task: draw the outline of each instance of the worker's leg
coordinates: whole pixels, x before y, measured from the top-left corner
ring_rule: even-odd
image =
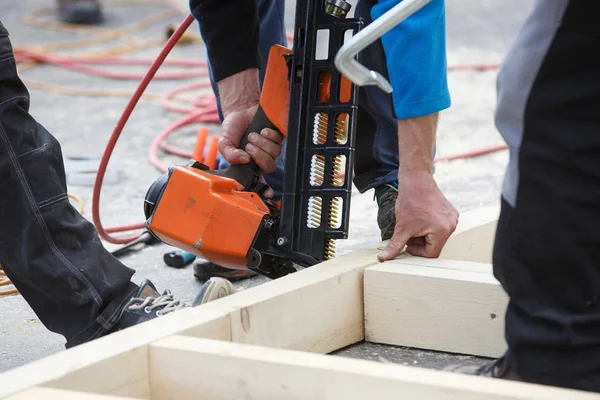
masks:
[[[75,344],[99,333],[103,327],[114,322],[124,303],[138,287],[129,281],[134,271],[118,263],[103,247],[92,224],[83,218],[71,205],[67,197],[61,149],[56,139],[29,114],[29,93],[17,75],[15,62],[7,31],[0,22],[0,194],[0,263],[18,289],[48,329],[62,334]]]
[[[29,94],[17,74],[15,62],[7,31],[0,21],[0,265],[45,326],[50,330],[63,335],[67,340],[67,348],[106,334],[111,329],[119,329],[149,318],[159,307],[151,313],[125,307],[132,297],[158,296],[148,285],[137,286],[130,281],[134,271],[124,266],[104,248],[93,225],[81,216],[68,200],[61,149],[56,139],[29,114]],[[179,306],[164,296],[165,305]]]
[[[537,0],[531,14],[506,58],[498,79],[498,102],[496,125],[510,147],[510,159],[502,190],[501,209],[493,257],[494,273],[510,297],[506,315],[506,336],[509,352],[503,361],[504,367],[490,370],[494,376],[508,369],[526,381],[596,391],[600,391],[600,228],[600,89],[600,68],[594,56],[600,45],[600,26],[597,21],[600,3],[575,0],[546,1]]]
[[[510,349],[509,362],[520,376],[529,381],[600,391],[600,228],[600,87],[600,68],[594,56],[600,45],[600,26],[597,21],[600,3],[576,0],[547,2],[538,0],[534,10],[507,59],[499,78],[499,100],[496,125],[510,146],[510,162],[503,187],[502,206],[494,254],[494,271],[511,298],[506,319],[506,336]]]
[[[287,46],[286,32],[285,27],[285,0],[258,0],[257,2],[260,26],[259,48],[261,56],[266,64],[271,46],[275,44]],[[277,159],[277,171],[272,173],[264,174],[265,179],[275,192],[275,198],[280,198],[283,182],[284,159],[283,156]],[[211,81],[214,93],[217,97],[217,102],[219,117],[222,122],[223,119],[219,102],[218,87],[212,78],[212,74],[210,74]],[[218,168],[221,169],[228,167],[229,163],[218,153]],[[264,78],[265,69],[263,67],[259,72],[260,85],[262,85]],[[285,143],[284,145],[283,152],[285,151]]]

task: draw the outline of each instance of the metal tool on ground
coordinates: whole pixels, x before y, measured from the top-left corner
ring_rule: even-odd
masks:
[[[163,254],[163,260],[165,263],[167,265],[174,268],[182,268],[191,263],[197,258],[194,254],[181,250],[173,251]]]
[[[146,247],[161,243],[149,232],[145,230],[138,238],[115,250],[110,253],[117,258],[131,252],[138,251]]]

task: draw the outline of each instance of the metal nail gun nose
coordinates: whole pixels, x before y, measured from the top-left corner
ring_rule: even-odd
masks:
[[[355,60],[356,49],[374,42],[372,33],[356,45],[355,41],[363,26],[362,19],[346,18],[351,5],[341,0],[306,0],[297,2],[293,50],[276,45],[272,47],[268,57],[259,108],[239,147],[245,149],[249,134],[267,127],[278,131],[286,138],[285,169],[281,199],[276,203],[262,196],[267,186],[259,182],[261,172],[255,163],[236,165],[220,170],[211,170],[203,164],[193,160],[186,165],[173,166],[150,186],[145,201],[146,228],[159,240],[227,268],[252,270],[273,280],[296,271],[295,264],[306,268],[335,256],[335,240],[347,238],[352,187],[351,174],[354,164],[356,117],[359,85],[383,82],[379,80],[364,82],[364,67]],[[317,57],[317,39],[323,32],[327,33],[325,56]],[[345,43],[348,31],[354,36]],[[410,5],[416,1],[404,0]]]

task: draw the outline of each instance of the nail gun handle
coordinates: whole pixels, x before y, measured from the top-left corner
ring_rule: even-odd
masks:
[[[233,164],[229,167],[221,170],[211,171],[214,174],[234,179],[244,186],[245,190],[251,190],[257,185],[261,171],[259,166],[252,160],[246,164]],[[250,133],[254,132],[259,133],[262,129],[267,128],[280,132],[279,131],[270,120],[261,106],[259,105],[258,109],[253,119],[245,133],[241,139],[238,148],[244,150],[249,142],[248,140]]]
[[[246,132],[242,138],[240,142],[239,149],[245,150],[246,146],[249,142],[248,138],[250,133],[255,132],[259,134],[264,128],[268,128],[280,132],[273,124],[270,120],[261,106],[259,105],[258,109],[255,115]]]

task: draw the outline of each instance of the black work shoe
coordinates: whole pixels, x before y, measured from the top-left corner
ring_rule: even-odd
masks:
[[[472,375],[519,381],[523,381],[510,366],[505,356],[503,356],[493,361],[478,365],[452,365],[444,368],[444,371]]]
[[[206,260],[200,259],[195,259],[193,269],[195,278],[206,283],[211,277],[218,277],[226,279],[233,282],[252,277],[258,275],[258,274],[250,270],[242,270],[225,268]]]
[[[103,19],[103,15],[101,7],[98,0],[57,0],[58,16],[61,21],[67,23],[88,25],[100,23]]]
[[[380,186],[375,189],[375,196],[377,200],[378,210],[377,222],[381,232],[381,240],[389,240],[393,235],[396,222],[395,211],[395,206],[398,195],[397,182],[393,182],[393,183]]]
[[[181,301],[175,299],[168,289],[160,295],[150,280],[144,280],[141,285],[138,291],[124,307],[117,323],[110,332],[115,332],[149,320],[189,306]]]

